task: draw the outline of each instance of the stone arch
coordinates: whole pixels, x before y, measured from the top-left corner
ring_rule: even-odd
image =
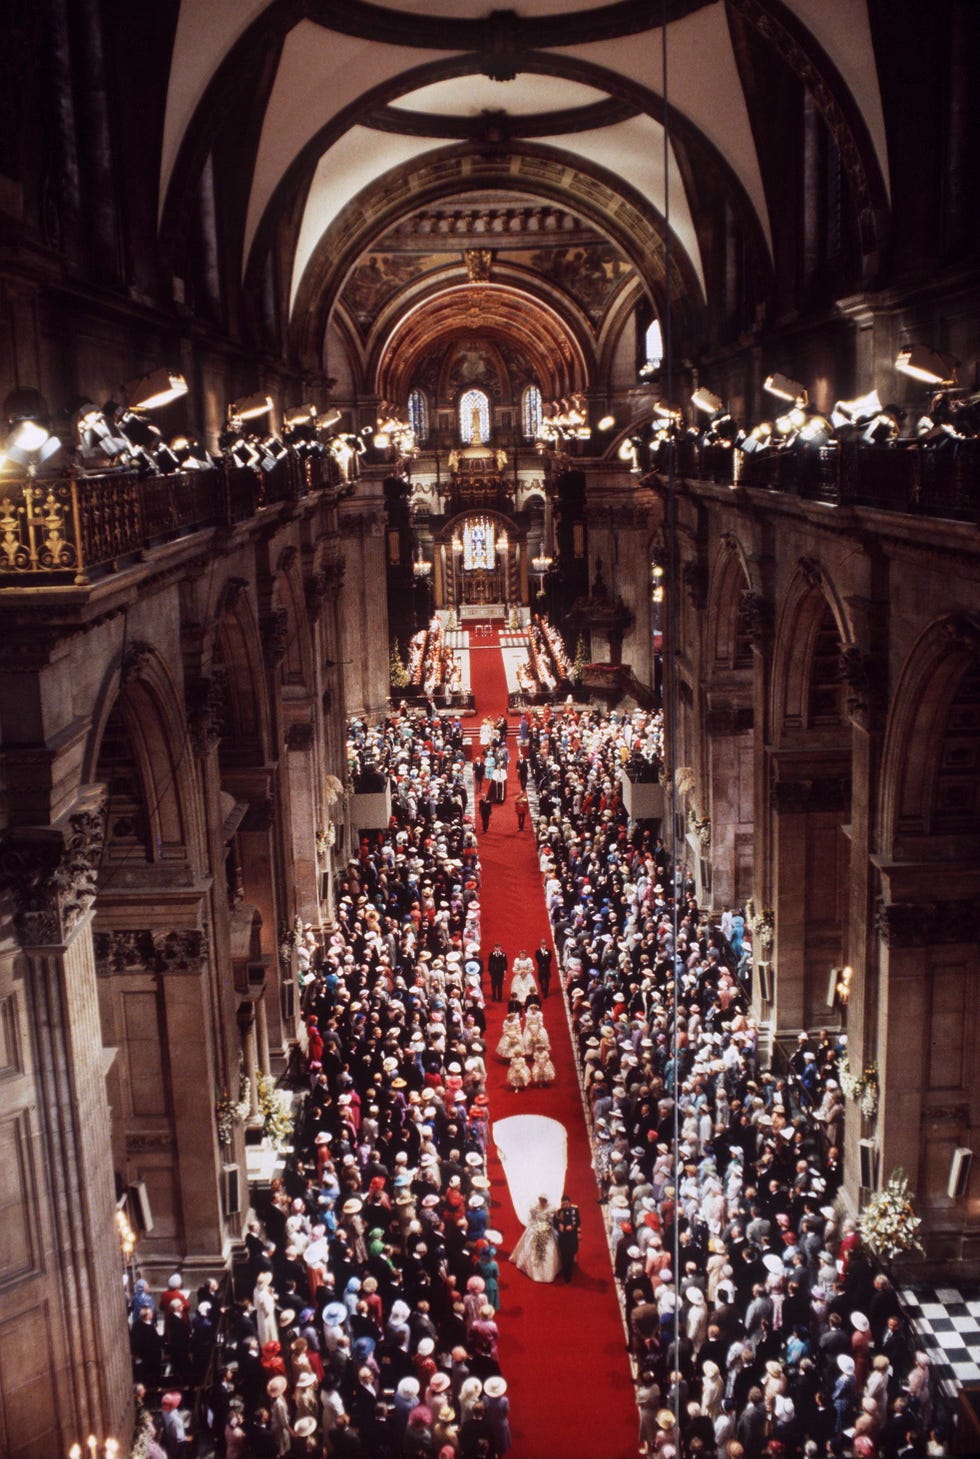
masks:
[[[243,580],[232,578],[224,586],[219,594],[212,626],[213,641],[212,654],[213,666],[220,678],[224,699],[221,756],[223,762],[232,756],[240,763],[262,764],[268,760],[271,744],[270,716],[263,650],[255,613]]]
[[[277,564],[273,595],[273,612],[280,609],[286,613],[282,666],[283,684],[292,687],[308,686],[313,683],[312,644],[308,628],[306,606],[296,549],[287,546],[281,553]]]
[[[727,533],[723,539],[709,581],[706,622],[708,626],[707,668],[718,670],[744,669],[751,666],[751,629],[745,595],[752,593],[752,578],[742,545],[733,534]]]
[[[139,640],[130,644],[110,670],[100,700],[101,711],[90,738],[84,780],[106,780],[108,793],[107,830],[103,866],[127,860],[148,864],[183,862],[197,863],[201,854],[200,823],[192,771],[193,745],[177,689],[162,658],[151,645]]]
[[[777,740],[786,732],[814,729],[810,689],[821,651],[821,635],[825,635],[829,623],[833,624],[839,640],[838,657],[854,640],[846,611],[835,588],[818,563],[805,557],[800,562],[787,592],[778,620],[772,684],[772,720]]]
[[[927,628],[912,647],[901,670],[888,719],[882,756],[879,841],[883,856],[905,860],[913,839],[922,854],[924,841],[930,841],[932,855],[954,855],[961,837],[980,842],[980,701],[970,714],[980,663],[980,619],[975,615],[955,615],[938,620]],[[973,798],[962,801],[962,815],[950,817],[949,787],[958,782]]]

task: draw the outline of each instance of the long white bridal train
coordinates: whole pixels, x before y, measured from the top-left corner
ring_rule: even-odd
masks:
[[[561,1123],[542,1115],[512,1116],[493,1124],[492,1133],[506,1178],[513,1207],[525,1230],[511,1254],[511,1261],[535,1281],[552,1282],[558,1273],[559,1261],[553,1217],[563,1192],[567,1165],[567,1131]]]

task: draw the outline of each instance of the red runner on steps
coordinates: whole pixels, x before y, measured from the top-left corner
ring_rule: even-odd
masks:
[[[582,1214],[581,1244],[571,1285],[535,1283],[506,1260],[524,1225],[513,1210],[505,1177],[491,1140],[487,1167],[492,1184],[492,1223],[505,1237],[499,1254],[501,1301],[499,1317],[501,1362],[509,1387],[513,1443],[506,1459],[626,1459],[637,1454],[637,1422],[633,1384],[595,1180],[567,1020],[556,971],[543,1010],[556,1072],[554,1085],[515,1093],[506,1083],[507,1066],[494,1056],[507,1003],[487,1003],[487,1061],[491,1122],[515,1114],[540,1114],[559,1120],[569,1133],[566,1188]],[[489,831],[478,835],[482,871],[481,926],[484,961],[498,939],[511,962],[522,946],[531,954],[550,933],[531,822],[519,834],[513,801],[518,791],[515,716],[511,716],[508,743],[511,753],[506,802],[494,806]],[[478,724],[487,716],[498,719],[507,706],[506,678],[495,634],[486,642],[471,643],[471,679]]]

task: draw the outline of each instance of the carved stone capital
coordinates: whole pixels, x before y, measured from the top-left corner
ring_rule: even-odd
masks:
[[[974,900],[937,901],[878,904],[876,918],[877,931],[883,943],[895,949],[943,945],[971,944],[980,940],[980,909]]]
[[[308,752],[313,748],[314,738],[314,727],[311,721],[290,724],[286,732],[285,740],[287,751]]]
[[[154,935],[153,940],[157,971],[165,975],[188,974],[196,975],[203,971],[207,960],[207,948],[204,931],[196,929],[175,931]]]
[[[218,744],[224,731],[227,693],[227,683],[225,671],[215,666],[210,675],[197,677],[188,683],[186,694],[188,728],[192,744],[196,753],[203,758]]]
[[[75,809],[54,827],[13,829],[6,834],[0,847],[0,885],[13,899],[15,924],[22,946],[47,946],[65,944],[95,899],[105,831],[106,794],[104,786],[92,786],[81,795]]]

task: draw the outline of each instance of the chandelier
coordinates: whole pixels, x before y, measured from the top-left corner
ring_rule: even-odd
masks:
[[[531,571],[543,577],[549,573],[554,565],[554,558],[548,555],[543,553],[531,558]]]
[[[412,568],[413,574],[416,580],[422,581],[430,577],[432,570],[432,563],[421,556],[421,552],[413,561]]]

